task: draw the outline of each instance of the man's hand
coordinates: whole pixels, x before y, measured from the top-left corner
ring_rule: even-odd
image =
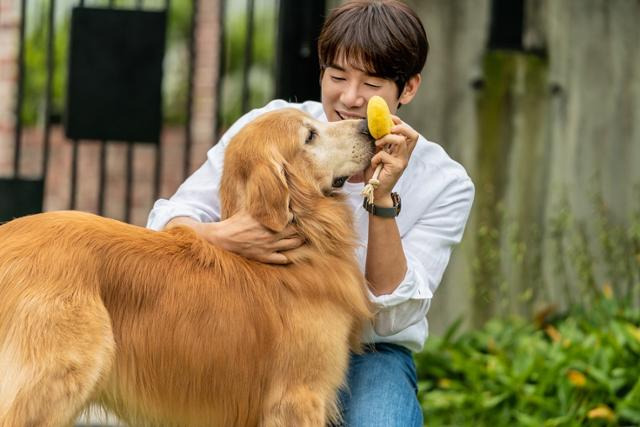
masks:
[[[302,245],[304,241],[297,235],[294,227],[290,224],[281,232],[276,233],[268,229],[258,222],[247,211],[241,211],[223,221],[211,223],[201,223],[190,218],[180,217],[173,219],[167,224],[167,228],[178,225],[186,225],[192,228],[198,234],[214,245],[247,258],[270,264],[286,264],[290,262],[282,252],[294,249]]]
[[[391,132],[375,142],[378,152],[372,158],[370,167],[365,172],[365,182],[368,182],[379,163],[383,165],[383,167],[378,178],[380,183],[374,193],[375,199],[380,200],[388,197],[396,183],[404,171],[407,165],[412,152],[418,140],[419,134],[407,124],[403,122],[399,117],[392,115],[394,125],[391,129]]]

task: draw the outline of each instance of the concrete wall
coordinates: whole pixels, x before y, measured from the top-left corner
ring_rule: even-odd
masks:
[[[424,76],[423,92],[401,115],[430,139],[442,144],[450,154],[467,168],[477,187],[476,202],[463,244],[455,254],[428,316],[435,333],[442,332],[457,316],[465,316],[467,326],[477,326],[493,314],[519,313],[526,316],[550,304],[564,305],[586,301],[606,285],[618,296],[638,300],[638,247],[638,188],[640,177],[640,127],[640,31],[636,24],[640,19],[640,2],[623,0],[530,0],[526,5],[524,47],[536,52],[546,51],[546,57],[530,52],[487,52],[490,4],[487,0],[418,0],[409,2],[424,20],[432,48]]]

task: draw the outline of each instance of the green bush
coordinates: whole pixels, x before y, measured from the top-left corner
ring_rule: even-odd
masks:
[[[588,425],[640,425],[640,311],[632,305],[613,298],[611,288],[605,287],[603,294],[587,307],[575,306],[562,315],[554,314],[552,309],[542,313],[532,323],[516,318],[489,321],[482,329],[458,334],[459,322],[453,325],[443,337],[431,337],[424,350],[415,356],[419,380],[419,396],[428,426],[565,426]]]

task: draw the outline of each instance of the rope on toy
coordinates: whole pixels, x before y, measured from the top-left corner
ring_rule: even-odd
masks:
[[[368,200],[368,204],[374,204],[374,193],[375,189],[379,186],[379,182],[378,177],[382,168],[382,164],[379,164],[373,174],[368,183],[364,187],[360,193]]]
[[[369,99],[367,107],[367,121],[369,133],[377,140],[390,133],[393,123],[391,116],[390,111],[386,102],[382,97],[375,95]],[[380,163],[375,170],[367,185],[366,184],[361,193],[367,199],[369,204],[374,204],[374,191],[380,184],[378,178],[383,166]]]

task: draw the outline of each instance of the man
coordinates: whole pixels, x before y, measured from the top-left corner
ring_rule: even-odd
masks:
[[[352,356],[348,376],[348,389],[342,393],[343,416],[347,426],[423,426],[422,413],[416,394],[416,373],[411,352],[422,349],[428,330],[425,315],[448,262],[452,248],[461,239],[474,196],[474,187],[462,166],[450,159],[440,146],[428,141],[394,115],[392,133],[375,142],[378,150],[367,170],[349,179],[343,189],[354,208],[355,225],[362,244],[358,255],[369,286],[369,295],[376,312],[374,324],[364,332],[363,342],[367,344],[365,354]],[[321,72],[322,103],[310,101],[298,104],[277,100],[240,118],[208,153],[207,160],[178,190],[169,200],[158,200],[150,214],[148,228],[159,229],[180,224],[189,226],[213,244],[249,258],[269,263],[287,263],[283,252],[303,244],[290,227],[278,234],[266,229],[243,211],[221,222],[218,193],[225,147],[238,130],[262,113],[280,108],[290,107],[302,109],[317,119],[332,121],[353,118],[365,118],[367,101],[374,94],[385,99],[393,115],[403,105],[412,101],[421,85],[421,74],[428,52],[428,42],[422,23],[412,10],[398,0],[351,1],[331,11],[324,24],[318,43]],[[362,205],[361,189],[379,163],[383,166],[374,196],[375,208]],[[398,215],[400,197],[402,197],[402,213]]]

